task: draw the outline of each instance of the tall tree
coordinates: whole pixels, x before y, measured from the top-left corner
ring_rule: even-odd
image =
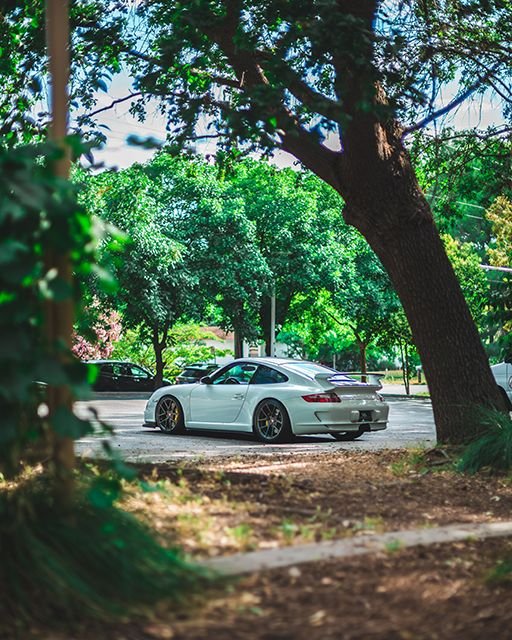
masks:
[[[486,212],[486,217],[492,225],[492,234],[493,238],[488,251],[489,264],[496,268],[488,271],[492,290],[488,312],[490,341],[494,351],[493,355],[501,360],[512,355],[512,216],[512,200],[500,195],[492,204]]]
[[[335,192],[309,172],[280,169],[266,162],[247,160],[234,165],[233,170],[225,177],[228,184],[228,196],[243,199],[245,216],[254,223],[257,246],[270,271],[265,293],[260,299],[259,320],[265,342],[266,354],[270,355],[270,305],[271,295],[275,300],[275,323],[278,328],[285,323],[292,299],[298,293],[307,294],[312,298],[324,285],[343,258],[343,250],[338,240],[346,228],[340,215],[341,201]]]
[[[185,259],[189,270],[198,280],[199,292],[204,306],[213,302],[221,309],[220,323],[223,328],[235,331],[235,356],[241,357],[243,340],[255,340],[259,332],[257,314],[263,289],[269,278],[268,264],[256,241],[256,225],[247,214],[247,201],[240,194],[230,190],[231,181],[219,179],[218,169],[201,158],[187,159],[173,158],[163,153],[145,167],[150,178],[155,205],[161,212],[161,216],[172,226],[174,236],[182,245],[186,251]]]
[[[238,196],[227,193],[228,184],[217,179],[217,169],[200,158],[174,158],[163,153],[145,165],[135,165],[118,173],[106,172],[86,181],[88,206],[105,221],[112,223],[128,234],[129,246],[120,257],[110,251],[106,259],[114,262],[120,287],[115,296],[114,304],[123,314],[125,327],[143,327],[154,348],[156,367],[156,385],[161,382],[164,366],[163,356],[171,328],[179,319],[198,318],[207,305],[214,303],[222,310],[221,325],[227,329],[234,330],[238,339],[237,355],[241,355],[241,344],[244,339],[255,339],[258,333],[257,314],[262,288],[269,276],[267,265],[258,248],[255,237],[255,226],[244,213],[245,202]]]
[[[122,254],[113,253],[107,245],[103,259],[113,266],[119,286],[113,299],[106,304],[112,304],[123,313],[123,324],[128,328],[141,327],[143,333],[154,348],[156,373],[155,384],[161,386],[164,366],[163,355],[171,327],[192,308],[197,280],[188,271],[182,255],[183,249],[173,237],[171,225],[159,216],[159,210],[154,200],[148,195],[149,181],[142,166],[135,165],[119,173],[107,172],[85,181],[88,191],[85,198],[91,210],[106,222],[113,224],[127,234],[128,242]]]
[[[411,146],[411,153],[420,184],[425,192],[440,231],[446,233],[463,242],[472,242],[483,258],[491,238],[491,226],[484,213],[498,195],[512,195],[512,141],[507,130],[496,136],[494,128],[487,132],[469,131],[457,131],[449,129],[436,136],[429,135],[422,132],[417,133]]]
[[[357,232],[352,232],[352,261],[337,271],[337,278],[333,279],[331,298],[336,313],[331,315],[333,320],[343,326],[348,326],[353,334],[359,351],[360,372],[364,375],[367,371],[367,350],[369,345],[376,342],[386,329],[394,323],[393,318],[401,310],[399,302],[387,275],[375,255],[364,242]]]
[[[472,403],[504,408],[478,334],[437,231],[429,205],[419,187],[403,139],[405,134],[427,124],[491,83],[506,98],[507,69],[510,58],[510,3],[502,0],[395,3],[365,0],[355,3],[343,0],[299,2],[285,0],[168,2],[156,1],[144,6],[149,28],[145,49],[130,53],[137,61],[138,87],[148,94],[163,96],[169,105],[168,116],[174,139],[180,143],[197,136],[195,125],[204,116],[221,137],[228,133],[255,146],[288,151],[341,194],[345,202],[344,219],[361,231],[385,267],[405,309],[430,385],[438,436],[441,441],[459,442],[467,438],[467,410]],[[436,113],[436,99],[443,84],[459,79],[459,94]],[[324,145],[327,132],[339,148]],[[420,105],[419,119],[412,123],[411,114]]]

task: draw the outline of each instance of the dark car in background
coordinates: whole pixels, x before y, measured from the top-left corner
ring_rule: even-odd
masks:
[[[198,382],[203,377],[208,375],[219,368],[219,365],[214,363],[195,363],[185,367],[183,371],[176,377],[176,384],[186,384]]]
[[[130,362],[114,360],[89,360],[84,363],[88,366],[99,368],[98,374],[93,385],[93,391],[155,391],[155,377],[150,371],[139,365]],[[172,383],[164,378],[162,386],[166,386]]]

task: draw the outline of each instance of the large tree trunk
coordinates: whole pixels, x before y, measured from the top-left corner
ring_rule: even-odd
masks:
[[[54,164],[54,174],[60,178],[68,179],[70,167],[70,153],[63,140],[67,134],[68,113],[69,45],[69,9],[67,0],[46,0],[46,32],[51,92],[51,120],[49,134],[50,139],[62,145],[63,157]],[[58,352],[57,345],[65,345],[67,353],[59,357],[64,363],[70,359],[74,313],[74,303],[70,297],[62,301],[49,300],[45,309],[45,320],[48,343],[54,352]],[[70,437],[61,435],[54,431],[51,433],[52,447],[52,460],[59,483],[57,489],[61,500],[65,505],[71,500],[74,487],[72,474],[75,464],[74,440]],[[50,420],[61,409],[72,411],[73,398],[68,385],[49,385],[47,392],[47,400]],[[72,286],[72,273],[70,254],[64,253],[58,255],[53,252],[46,255],[46,265],[49,271],[55,269],[63,281]]]
[[[429,206],[419,187],[408,153],[402,141],[403,130],[395,120],[386,120],[382,115],[389,108],[382,86],[374,84],[374,112],[362,112],[359,104],[373,80],[370,66],[357,74],[341,77],[340,91],[344,94],[351,117],[342,136],[343,152],[335,168],[338,189],[345,201],[344,217],[346,221],[360,230],[374,250],[388,273],[401,301],[428,380],[439,442],[461,443],[475,436],[483,429],[476,422],[474,407],[478,405],[505,410],[505,405],[491,372],[486,354],[451,264],[444,249]],[[368,19],[374,15],[370,9]]]
[[[425,370],[433,405],[438,442],[461,443],[473,437],[479,430],[474,411],[475,405],[506,409],[490,370],[488,360],[475,325],[432,218],[429,207],[415,183],[414,176],[410,174],[390,182],[387,175],[387,189],[377,170],[377,163],[373,163],[373,170],[370,185],[364,181],[365,176],[353,177],[345,215],[348,221],[360,229],[386,268],[400,298]]]
[[[459,443],[474,435],[477,425],[471,423],[474,417],[472,404],[504,408],[478,333],[435,227],[433,223],[409,224],[397,232],[393,241],[388,241],[384,247],[377,242],[375,248],[392,280],[404,307],[425,370],[433,403],[438,439],[443,442]]]

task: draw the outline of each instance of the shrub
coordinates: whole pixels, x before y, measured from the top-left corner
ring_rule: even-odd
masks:
[[[471,473],[475,473],[484,468],[488,468],[494,471],[508,471],[512,469],[512,420],[510,416],[499,411],[480,408],[476,414],[476,418],[485,429],[485,433],[470,443],[463,452],[457,466],[460,471]]]
[[[12,629],[13,621],[20,629],[35,624],[71,627],[86,619],[108,620],[136,612],[144,613],[148,606],[164,599],[179,600],[206,579],[205,571],[189,564],[177,550],[166,548],[156,541],[150,529],[131,515],[116,507],[113,503],[119,494],[119,481],[105,475],[81,482],[72,502],[64,511],[53,498],[54,493],[45,474],[34,475],[30,478],[0,492],[0,549],[10,551],[2,554],[0,569],[0,620]]]

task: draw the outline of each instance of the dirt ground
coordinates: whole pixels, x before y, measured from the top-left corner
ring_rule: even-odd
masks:
[[[374,535],[380,532],[461,523],[512,520],[512,480],[483,473],[470,477],[453,471],[451,455],[439,450],[417,453],[392,451],[369,453],[353,449],[326,455],[242,458],[183,465],[147,465],[139,468],[145,491],[128,486],[124,506],[149,521],[166,544],[180,543],[192,559],[339,538]],[[335,561],[313,563],[258,573],[210,591],[205,599],[189,601],[183,610],[165,601],[150,620],[83,629],[80,633],[52,638],[112,640],[251,640],[402,639],[406,640],[508,638],[512,637],[512,579],[491,579],[498,567],[512,557],[512,538],[399,549],[391,546],[383,553]]]
[[[383,451],[371,452],[342,450],[335,453],[320,455],[245,458],[189,464],[184,466],[152,465],[141,468],[141,474],[159,487],[161,492],[131,494],[125,506],[151,522],[165,540],[174,537],[187,552],[197,558],[216,555],[405,529],[512,519],[512,482],[509,478],[482,474],[467,476],[454,471],[450,455],[435,449],[428,452]]]

